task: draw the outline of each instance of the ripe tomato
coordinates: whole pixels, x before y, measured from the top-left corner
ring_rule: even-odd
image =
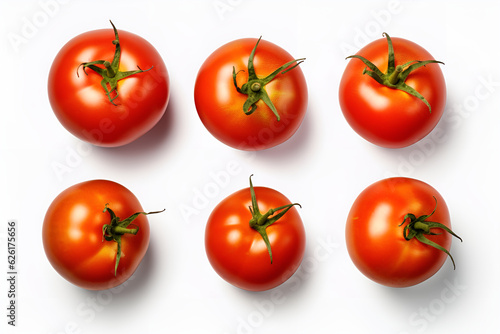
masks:
[[[236,40],[224,45],[211,54],[202,65],[197,76],[195,86],[195,103],[199,117],[210,133],[222,142],[234,148],[251,151],[267,149],[284,142],[294,134],[303,120],[307,107],[307,88],[304,76],[300,68],[296,67],[303,59],[294,60],[290,54],[278,46],[267,41],[248,38]]]
[[[339,94],[340,106],[347,121],[358,134],[367,140],[379,146],[390,148],[399,148],[408,146],[417,142],[427,135],[437,124],[443,113],[446,101],[446,87],[444,77],[439,66],[430,54],[420,46],[410,41],[399,38],[391,38],[385,33],[386,39],[377,40],[367,45],[355,55],[347,58],[358,58],[350,60],[345,70],[340,83]]]
[[[83,288],[93,290],[100,290],[112,288],[126,281],[135,271],[145,254],[149,244],[150,228],[146,215],[151,213],[144,213],[138,199],[128,189],[117,183],[105,180],[93,180],[77,184],[65,190],[54,199],[47,211],[43,224],[42,233],[44,249],[48,259],[56,271],[68,281]]]
[[[169,98],[169,76],[165,65],[160,55],[150,43],[137,35],[124,31],[117,32],[113,25],[113,29],[104,29],[87,32],[77,36],[64,45],[55,58],[49,73],[48,90],[50,103],[57,118],[66,129],[80,139],[99,146],[114,147],[128,144],[146,133],[160,120],[166,109]],[[108,73],[106,66],[112,68]]]
[[[251,179],[249,188],[243,189],[232,194],[219,203],[209,217],[205,234],[205,245],[208,258],[215,271],[228,282],[242,289],[253,291],[261,291],[271,289],[285,282],[299,267],[305,251],[305,233],[302,221],[296,209],[285,196],[273,189],[262,187],[253,187]]]
[[[348,215],[346,227],[346,242],[349,255],[358,269],[369,278],[378,283],[392,287],[407,287],[420,283],[435,274],[441,267],[449,255],[455,267],[455,263],[449,252],[452,235],[462,240],[451,231],[450,216],[447,206],[443,198],[433,187],[419,180],[401,177],[397,177],[378,181],[366,188],[355,201]]]

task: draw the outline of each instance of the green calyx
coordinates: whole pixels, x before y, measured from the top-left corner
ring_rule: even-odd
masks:
[[[436,235],[441,234],[430,231],[433,228],[439,228],[459,239],[461,242],[464,241],[449,228],[441,223],[428,221],[426,220],[433,215],[436,210],[437,206],[437,199],[434,197],[436,204],[435,208],[430,214],[417,217],[413,214],[409,213],[404,216],[403,222],[398,226],[402,226],[409,218],[409,223],[405,226],[403,230],[403,234],[404,238],[408,241],[414,238],[423,243],[438,249],[444,252],[451,258],[453,264],[454,270],[456,267],[454,260],[449,251],[440,245],[426,238],[425,235]]]
[[[102,228],[103,240],[116,242],[118,246],[117,251],[115,266],[115,277],[121,256],[121,237],[125,234],[130,234],[135,235],[139,232],[139,227],[131,223],[140,215],[145,215],[161,213],[166,210],[145,213],[147,212],[138,212],[123,220],[116,216],[114,212],[108,207],[108,204],[106,204],[103,212],[107,212],[110,214],[111,220],[109,224],[105,224]]]
[[[243,110],[246,115],[252,114],[257,108],[257,102],[261,100],[272,110],[278,121],[280,121],[280,116],[274,105],[268,95],[265,89],[265,85],[272,81],[278,74],[284,74],[296,67],[305,60],[305,58],[297,59],[286,63],[264,78],[258,78],[255,72],[253,61],[256,49],[261,39],[261,36],[257,42],[250,55],[248,62],[248,80],[241,88],[237,86],[236,78],[237,74],[243,70],[236,72],[234,66],[232,76],[234,85],[239,93],[249,95],[243,106]]]
[[[267,227],[268,227],[280,219],[289,210],[294,206],[297,205],[301,208],[300,204],[296,203],[285,205],[277,208],[269,209],[266,213],[262,214],[259,209],[256,197],[251,178],[254,175],[250,175],[250,188],[252,204],[249,208],[252,215],[252,217],[249,223],[250,227],[255,230],[260,234],[264,241],[266,245],[270,258],[272,265],[273,261],[273,257],[270,242],[266,231]]]
[[[405,81],[411,72],[421,67],[431,63],[439,63],[444,65],[444,62],[433,60],[427,60],[423,61],[417,60],[410,61],[402,65],[395,66],[395,58],[393,46],[391,38],[387,33],[383,33],[387,40],[388,46],[388,65],[386,73],[381,72],[378,67],[364,57],[357,55],[351,55],[345,59],[354,58],[360,59],[367,67],[363,70],[363,74],[367,74],[379,83],[387,87],[400,90],[418,98],[427,105],[430,113],[431,111],[431,107],[428,101],[418,92],[413,88],[407,85]]]
[[[133,75],[151,70],[153,67],[146,70],[143,70],[137,65],[138,70],[127,71],[123,72],[119,70],[121,51],[121,46],[119,40],[118,32],[114,24],[110,21],[114,31],[115,38],[112,42],[115,46],[115,53],[112,62],[101,60],[81,63],[77,69],[77,75],[79,78],[79,71],[80,67],[83,67],[83,71],[87,76],[86,68],[90,68],[102,77],[101,85],[103,88],[109,100],[109,102],[116,106],[114,101],[118,96],[119,94],[117,89],[118,81],[130,76]],[[95,65],[101,65],[105,67],[103,68]],[[113,96],[112,96],[113,92],[117,93]]]

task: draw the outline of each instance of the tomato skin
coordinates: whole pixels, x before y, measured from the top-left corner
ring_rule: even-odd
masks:
[[[140,214],[132,223],[140,228],[136,235],[126,234],[122,235],[122,254],[115,277],[115,263],[117,251],[117,243],[112,241],[103,241],[103,225],[110,223],[110,214],[103,211],[106,204],[121,218],[126,218],[135,213],[143,211],[140,203],[130,190],[115,182],[104,180],[91,180],[74,185],[61,192],[53,201],[49,207],[43,223],[42,234],[44,249],[50,263],[59,274],[70,282],[80,287],[91,290],[102,290],[112,288],[121,284],[129,278],[135,271],[148,249],[150,234],[150,229],[147,217]]]
[[[339,90],[339,100],[342,111],[348,123],[361,137],[378,146],[389,148],[400,148],[409,146],[419,141],[432,131],[442,117],[446,102],[446,84],[439,64],[429,64],[410,73],[405,83],[420,93],[430,104],[432,108],[432,113],[421,100],[402,91],[383,86],[367,75],[362,74],[365,67],[364,63],[358,59],[351,59],[348,64],[341,79]],[[414,60],[433,60],[432,55],[423,48],[415,43],[401,38],[392,38],[394,49],[396,66]],[[366,58],[378,67],[384,74],[387,70],[387,60],[388,48],[386,39],[382,38],[371,43],[362,48],[357,54]]]
[[[443,197],[431,186],[421,181],[409,178],[397,177],[382,180],[374,183],[362,191],[352,206],[347,219],[346,230],[346,243],[349,254],[356,267],[367,277],[380,284],[391,287],[409,287],[422,282],[434,275],[441,267],[447,258],[447,254],[437,249],[424,244],[414,238],[408,241],[404,239],[403,232],[404,225],[400,226],[406,213],[412,213],[417,216],[430,214],[436,206],[435,196],[437,203],[436,212],[428,219],[451,228],[449,211]],[[431,229],[431,231],[442,234],[425,236],[429,239],[449,250],[452,236],[440,229]]]
[[[143,71],[153,66],[151,70],[128,77],[117,82],[119,95],[114,102],[116,106],[110,102],[101,84],[102,77],[90,69],[86,69],[87,74],[80,68],[77,76],[77,69],[81,63],[98,60],[113,60],[115,46],[111,43],[114,39],[113,29],[101,29],[80,34],[66,43],[56,56],[51,67],[48,80],[48,90],[50,103],[57,118],[66,129],[80,139],[95,145],[107,147],[115,147],[127,144],[142,136],[158,123],[165,112],[169,99],[169,78],[167,69],[159,53],[151,44],[141,37],[123,30],[118,30],[121,48],[120,71],[136,70],[138,65]]]
[[[275,79],[264,87],[282,119],[279,121],[268,106],[261,99],[257,104],[257,109],[250,115],[246,115],[243,110],[243,105],[247,99],[247,95],[237,92],[233,82],[232,74],[233,66],[236,72],[240,71],[237,76],[238,88],[248,81],[248,72],[247,68],[249,56],[258,40],[253,38],[234,40],[222,46],[212,53],[201,66],[196,79],[195,88],[195,103],[198,114],[202,122],[210,133],[220,141],[233,148],[250,151],[255,151],[270,148],[285,142],[297,131],[306,113],[308,96],[305,78],[299,66],[284,74],[277,75]],[[259,78],[265,77],[286,63],[294,59],[289,53],[280,47],[268,41],[261,40],[256,50],[254,59],[255,71]]]
[[[283,283],[292,276],[299,267],[305,251],[305,232],[303,224],[297,209],[293,207],[281,218],[266,229],[272,247],[273,261],[272,264],[265,243],[260,234],[249,226],[249,222],[252,217],[248,207],[252,205],[249,187],[236,192],[226,198],[216,206],[209,217],[205,233],[205,248],[210,263],[214,269],[223,279],[237,287],[251,291],[262,291],[271,289]],[[291,203],[286,197],[275,190],[264,187],[254,187],[260,211],[263,213],[272,208],[276,208]]]

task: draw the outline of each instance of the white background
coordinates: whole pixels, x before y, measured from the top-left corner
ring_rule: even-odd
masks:
[[[281,1],[219,0],[197,1],[4,1],[0,3],[1,112],[0,117],[0,241],[0,327],[2,333],[154,333],[384,333],[499,333],[497,316],[500,309],[498,220],[499,190],[499,142],[500,70],[499,1]],[[76,139],[61,126],[50,109],[46,88],[49,67],[58,50],[72,37],[89,30],[108,28],[110,18],[119,29],[131,31],[149,40],[162,55],[171,77],[171,99],[166,115],[152,131],[128,146],[112,149],[93,147]],[[289,141],[273,149],[252,154],[234,150],[217,141],[206,130],[197,116],[193,99],[194,80],[203,60],[215,49],[233,39],[260,36],[285,48],[295,57],[308,58],[301,66],[308,82],[309,106],[303,125]],[[420,285],[405,289],[386,288],[367,279],[354,267],[345,248],[344,223],[352,202],[365,187],[381,178],[400,175],[421,179],[441,191],[451,211],[453,228],[465,241],[453,241],[452,253],[458,265],[454,272],[449,259],[436,275]],[[139,269],[121,290],[92,293],[69,284],[54,271],[44,255],[40,231],[46,209],[57,194],[75,183],[97,178],[111,179],[131,188],[146,210],[166,209],[165,214],[149,216],[152,232],[150,247]],[[344,58],[374,39],[382,38],[382,32],[412,40],[446,63],[443,67],[448,93],[445,115],[432,134],[422,142],[405,149],[391,150],[375,147],[354,133],[342,116],[338,102],[338,85],[346,62]],[[253,173],[254,184],[275,188],[303,206],[300,212],[307,231],[307,248],[303,264],[292,280],[269,292],[252,293],[236,289],[217,276],[206,259],[203,240],[206,221],[213,207],[224,197],[248,185],[248,176]],[[18,327],[7,326],[7,281],[1,277],[7,273],[6,232],[8,219],[18,220]],[[56,167],[66,166],[67,173],[56,173]],[[239,167],[229,175],[228,165],[234,164]]]

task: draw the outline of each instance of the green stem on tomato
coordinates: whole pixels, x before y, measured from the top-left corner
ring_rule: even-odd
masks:
[[[293,69],[303,62],[305,58],[296,59],[286,63],[264,78],[257,77],[253,62],[255,53],[258,45],[261,39],[261,36],[257,42],[252,51],[249,58],[247,67],[248,73],[248,80],[241,88],[237,86],[236,78],[237,74],[244,70],[236,71],[234,66],[232,75],[233,79],[233,83],[238,93],[249,95],[243,106],[243,110],[246,115],[252,114],[257,108],[257,102],[261,100],[272,110],[278,121],[280,121],[280,116],[274,105],[268,95],[264,87],[275,78],[279,74],[284,74]]]
[[[403,70],[403,67],[400,65],[396,67],[395,71],[391,74],[389,75],[388,80],[392,85],[396,85],[400,80],[400,76]]]
[[[437,208],[437,199],[434,197],[436,204],[435,208],[430,214],[417,217],[413,214],[409,213],[405,215],[403,221],[399,226],[402,226],[409,219],[409,223],[403,228],[403,234],[404,238],[408,241],[415,237],[420,242],[440,250],[444,252],[449,256],[452,261],[454,269],[456,268],[455,262],[452,256],[449,251],[440,245],[426,238],[425,235],[435,235],[439,234],[431,231],[431,228],[439,228],[457,238],[462,242],[463,240],[449,228],[441,223],[428,221],[426,220],[433,215]]]
[[[109,78],[112,78],[116,76],[116,73],[111,64],[109,61],[104,61],[104,63],[103,64],[106,69],[106,73]]]
[[[429,112],[432,112],[429,102],[417,91],[413,88],[407,85],[405,81],[411,72],[421,67],[431,63],[445,64],[442,61],[430,60],[423,61],[417,60],[408,62],[402,65],[395,66],[395,57],[392,40],[387,33],[383,33],[387,40],[388,46],[388,64],[386,73],[381,72],[379,68],[363,56],[357,55],[349,56],[345,59],[354,58],[361,60],[366,66],[362,74],[366,74],[375,80],[380,84],[393,89],[398,89],[418,98],[427,105]]]
[[[105,60],[100,60],[81,63],[77,68],[77,75],[79,78],[79,70],[82,66],[85,74],[88,75],[86,71],[87,67],[91,69],[102,77],[101,84],[108,98],[109,102],[115,105],[114,101],[118,96],[119,94],[117,89],[118,81],[127,77],[133,75],[151,70],[153,66],[147,70],[143,70],[137,65],[138,70],[126,71],[124,72],[119,70],[121,51],[121,46],[119,40],[118,32],[114,24],[110,21],[114,31],[115,38],[112,42],[115,46],[115,53],[112,62]],[[95,65],[101,65],[105,67],[103,68]],[[115,92],[114,96],[111,95]]]
[[[114,211],[109,208],[107,203],[103,211],[103,212],[107,212],[110,214],[111,220],[109,224],[105,224],[102,228],[103,240],[109,241],[113,241],[117,243],[117,252],[115,264],[115,277],[121,256],[121,237],[126,234],[136,235],[139,231],[139,227],[131,223],[140,215],[147,215],[160,213],[166,210],[150,212],[139,212],[135,213],[127,218],[122,220],[115,215]]]
[[[254,175],[251,175],[249,179],[250,179],[250,189],[252,204],[249,208],[252,215],[249,224],[251,228],[255,230],[260,234],[264,241],[266,245],[270,258],[272,265],[273,261],[273,258],[271,246],[266,230],[268,227],[277,221],[291,209],[294,205],[301,207],[301,205],[297,203],[289,204],[276,208],[269,209],[266,213],[262,214],[259,209],[255,192],[251,178]],[[273,214],[278,213],[275,215]]]

